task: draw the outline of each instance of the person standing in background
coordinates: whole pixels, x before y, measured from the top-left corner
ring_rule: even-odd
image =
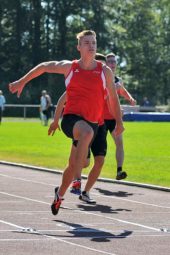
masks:
[[[147,97],[144,97],[143,99],[142,106],[146,106],[145,107],[151,106],[150,102]]]
[[[114,131],[116,123],[116,121],[113,115],[111,114],[107,104],[106,102],[104,109],[104,119],[107,133],[109,131],[115,143],[116,147],[116,156],[117,170],[116,179],[119,180],[125,179],[127,176],[127,174],[124,170],[123,172],[124,154],[123,137],[122,133],[117,136],[115,136]],[[129,102],[132,106],[136,105],[136,101],[124,86],[123,82],[121,78],[117,76],[115,76],[115,82],[114,80],[116,90],[118,95],[122,97]],[[117,62],[116,59],[116,55],[113,53],[109,53],[111,54],[106,55],[106,63],[107,65],[112,71],[114,74],[116,71]]]
[[[43,90],[42,93],[42,95],[40,99],[40,115],[42,122],[45,126],[48,126],[48,121],[50,117],[51,111],[51,99],[49,95],[48,95],[46,90]]]
[[[3,110],[4,112],[4,106],[6,102],[6,100],[3,94],[2,90],[0,90],[0,125],[2,121]]]

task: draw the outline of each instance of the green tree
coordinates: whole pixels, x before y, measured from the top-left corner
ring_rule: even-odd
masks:
[[[152,1],[144,0],[88,0],[78,2],[75,0],[7,0],[0,0],[0,59],[1,63],[0,70],[0,87],[4,90],[8,102],[20,102],[38,103],[41,89],[46,88],[51,94],[55,103],[64,90],[64,78],[58,75],[46,74],[32,81],[30,86],[27,87],[24,96],[19,100],[14,96],[8,93],[7,83],[17,79],[35,65],[42,61],[79,58],[79,54],[76,48],[76,34],[84,29],[92,29],[96,31],[98,43],[98,51],[102,53],[108,53],[112,51],[116,53],[118,58],[118,74],[121,75],[127,87],[140,103],[144,95],[147,96],[153,104],[166,104],[170,96],[170,20],[169,16],[170,10],[170,2],[167,0]]]

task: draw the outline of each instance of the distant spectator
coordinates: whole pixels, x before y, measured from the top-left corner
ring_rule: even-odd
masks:
[[[147,97],[144,97],[143,99],[142,106],[151,106],[150,102]]]
[[[51,115],[51,105],[52,105],[51,101],[51,97],[48,95],[46,90],[43,90],[42,93],[42,95],[40,99],[40,114],[42,122],[45,126],[48,126],[48,121]]]
[[[1,124],[3,112],[4,110],[4,108],[6,101],[4,96],[2,90],[0,90],[0,124]]]

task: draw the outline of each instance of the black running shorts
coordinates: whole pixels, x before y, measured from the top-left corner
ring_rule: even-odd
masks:
[[[105,125],[100,125],[102,126],[99,126],[97,133],[95,137],[91,146],[91,150],[93,154],[94,158],[96,156],[106,156],[107,148],[106,134],[107,134]]]
[[[94,138],[97,132],[98,126],[98,124],[96,123],[92,123],[86,120],[82,117],[74,114],[66,114],[68,115],[64,115],[62,120],[61,123],[61,127],[65,135],[74,140],[73,134],[73,130],[74,126],[78,121],[83,120],[88,123],[90,127],[91,126],[94,132]]]
[[[111,119],[107,120],[103,120],[105,121],[106,131],[107,133],[109,129],[110,132],[111,134],[114,130],[116,126],[116,120],[114,119],[109,120]]]

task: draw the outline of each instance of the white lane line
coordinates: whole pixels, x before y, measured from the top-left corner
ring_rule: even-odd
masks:
[[[0,239],[0,242],[10,242],[15,241],[13,242],[19,241],[23,242],[24,241],[32,241],[30,242],[35,241],[43,241],[44,243],[45,239]]]
[[[61,230],[57,229],[40,229],[36,231],[47,232],[65,232],[74,231],[70,229],[59,229]],[[145,230],[146,231],[142,230],[133,230],[133,234],[134,232],[137,233],[141,233],[139,234],[143,233],[141,234],[146,233],[151,233],[151,231]],[[110,230],[106,229],[108,230],[105,229],[105,233],[107,230],[107,232],[109,231],[111,233],[120,233],[121,230]],[[0,232],[11,232],[14,230],[12,229],[4,229],[2,230],[1,228]],[[74,230],[76,232],[76,231],[78,232],[80,231]],[[31,224],[33,225],[32,221]],[[89,229],[91,227],[90,225]],[[153,231],[154,233],[156,232],[154,231]],[[95,231],[98,232],[100,231]]]
[[[46,202],[34,199],[33,199],[26,197],[16,195],[7,193],[5,192],[0,192],[1,194],[11,196],[16,198],[20,198],[26,200],[39,203],[48,205],[52,205],[51,204]]]
[[[3,174],[0,174],[0,176],[6,177],[7,178],[19,180],[27,182],[29,182],[37,184],[41,184],[47,186],[51,186],[55,187],[57,185],[54,185],[42,182],[31,180],[23,178],[15,177]]]
[[[2,211],[0,212],[3,213],[1,212],[10,213],[25,214],[28,214],[26,213],[31,214],[39,213],[38,214],[40,213],[43,214],[45,213],[49,213],[49,210],[44,211],[46,210],[42,211],[43,210],[39,211],[27,211],[13,210],[15,211],[11,210],[4,210]],[[15,201],[12,202],[15,203]],[[21,204],[21,201],[20,202]]]
[[[3,238],[5,239],[0,239],[0,242],[6,242],[15,241],[13,242],[18,241],[41,241],[46,242],[44,241],[49,241],[49,239],[36,239],[38,238],[32,239],[9,239]],[[136,235],[125,237],[128,238],[134,238],[149,237],[160,237],[158,238],[163,237],[163,238],[168,237],[169,239],[169,235],[164,234],[162,235]],[[78,240],[82,239],[82,237],[65,237],[63,238],[62,239],[63,240],[69,240],[73,239],[74,240]],[[105,254],[108,254],[115,255],[117,254],[109,253],[106,252]],[[85,238],[90,238],[88,237],[83,237],[83,240]],[[109,237],[114,239],[116,238],[114,237]],[[99,237],[93,237],[95,238],[99,238]],[[119,238],[120,240],[120,237],[116,237]],[[103,237],[100,237],[100,239],[101,238]],[[60,240],[61,242],[61,238]]]
[[[170,209],[170,206],[164,206],[148,203],[128,199],[119,197],[111,196],[104,195],[93,192],[90,193],[96,196],[105,198],[114,199],[121,200],[126,202],[126,201],[128,202],[135,203],[139,204],[144,205],[155,207],[167,209]],[[37,184],[41,184],[47,186],[51,186],[56,187],[56,185],[46,183],[37,181],[35,181],[23,178],[16,177],[12,177],[8,175],[0,174],[0,176],[6,177],[8,178],[20,180],[33,183]]]
[[[94,192],[91,192],[91,194],[101,197],[112,199],[122,200],[125,201],[129,202],[136,203],[149,206],[157,207],[159,208],[170,209],[170,206],[164,206],[148,203],[142,202],[134,200],[126,199],[118,197],[105,195],[98,194]]]
[[[106,216],[103,217],[106,219],[108,219],[117,221],[123,223],[132,225],[148,229],[160,232],[161,230],[157,228],[151,227],[141,224],[133,222],[123,220],[112,217]],[[81,213],[88,214],[100,217],[102,217],[104,216],[94,213],[82,211],[80,210]]]
[[[16,228],[23,229],[25,227],[17,225],[6,221],[0,220],[0,223],[4,224],[9,225]]]
[[[26,239],[22,238],[12,239],[3,238],[5,239],[0,239],[0,242],[13,242],[11,241],[18,242],[16,241],[20,242],[27,241],[33,242],[31,241],[37,241],[46,242],[50,240],[48,239],[36,239],[38,238],[32,239],[28,238]],[[133,238],[137,239],[135,238],[148,237],[157,237],[161,238],[160,237],[164,238],[167,237],[169,238],[169,235],[132,235],[134,236],[129,236],[125,238]],[[62,238],[63,241],[66,240],[72,240],[70,239],[76,240],[80,240],[82,239],[82,237],[66,237]],[[110,253],[104,253],[106,254],[115,255],[117,254]],[[89,239],[89,237],[83,237],[83,238],[84,239]],[[116,239],[116,238],[112,236],[113,237],[107,237],[109,238]],[[119,236],[117,239],[121,239]],[[60,242],[61,240],[61,239],[59,240]],[[100,250],[99,253],[101,253]],[[102,238],[101,236],[100,238]]]
[[[34,233],[38,234],[43,237],[47,237],[49,239],[60,241],[60,242],[65,243],[70,245],[79,247],[85,249],[92,251],[98,252],[98,253],[111,255],[115,255],[117,254],[107,252],[100,250],[95,249],[85,246],[77,244],[76,244],[72,242],[67,241],[62,238],[59,238],[45,234],[43,234],[37,231],[38,232],[33,232],[29,234],[34,234]],[[1,223],[9,225],[23,230],[24,228],[24,227],[17,225],[14,224],[6,221],[0,220]],[[110,238],[110,236],[107,237],[107,236],[104,238]],[[89,237],[92,238],[94,237]],[[11,240],[10,238],[9,240]],[[99,236],[98,237],[99,239]],[[113,236],[112,237],[113,239]]]
[[[111,220],[115,220],[115,221],[123,223],[132,225],[148,229],[160,232],[161,230],[157,228],[151,227],[141,224],[133,222],[123,220],[112,217],[102,215],[90,212],[89,212],[82,210],[78,209],[74,209],[67,207],[69,209],[80,212],[83,214],[87,214],[103,218]],[[5,192],[0,192],[2,194],[10,196],[16,197],[27,200],[31,201],[45,204],[49,205],[49,203],[43,201],[32,199],[29,198],[16,195],[7,193]]]
[[[8,203],[6,204],[13,203],[22,203],[22,201],[16,201],[18,200],[14,201],[16,200],[10,200],[12,201],[9,200],[7,201],[0,201],[0,205],[2,203],[3,204]]]

